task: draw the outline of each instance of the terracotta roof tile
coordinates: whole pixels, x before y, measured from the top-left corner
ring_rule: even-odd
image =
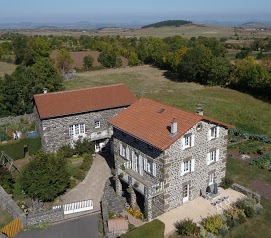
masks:
[[[136,101],[137,99],[134,94],[130,91],[126,85],[120,84],[115,85],[105,86],[84,89],[65,91],[51,93],[45,94],[38,94],[34,95],[34,99],[41,119],[49,118],[54,117],[65,115],[74,114],[92,111],[118,107],[130,105]]]
[[[232,127],[232,126],[197,114],[185,111],[160,103],[154,101],[146,98],[141,98],[131,106],[109,121],[109,123],[123,131],[124,131],[146,142],[163,151],[169,147],[169,146],[183,135],[191,128],[200,121],[204,120],[219,124],[223,126],[228,128]],[[175,117],[178,125],[178,133],[174,137],[170,136],[170,124]]]

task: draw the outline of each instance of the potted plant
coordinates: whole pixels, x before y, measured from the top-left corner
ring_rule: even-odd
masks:
[[[129,193],[132,193],[133,189],[129,187],[125,190]]]
[[[124,172],[121,172],[119,175],[120,178],[123,178],[124,176]]]
[[[126,168],[125,167],[123,163],[121,166],[121,170],[125,171]]]

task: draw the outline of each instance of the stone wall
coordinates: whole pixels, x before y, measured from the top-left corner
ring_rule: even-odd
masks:
[[[200,195],[200,190],[208,188],[209,182],[209,177],[210,173],[215,173],[215,181],[218,185],[225,176],[226,166],[227,144],[227,129],[220,127],[219,132],[219,137],[211,140],[207,140],[209,129],[216,125],[202,121],[200,129],[197,129],[197,124],[186,133],[192,133],[195,137],[195,146],[182,150],[182,138],[179,139],[171,145],[169,149],[166,150],[166,154],[168,158],[165,162],[165,190],[164,194],[165,204],[165,209],[170,210],[183,204],[183,188],[187,183],[189,186],[189,200],[192,200]],[[194,159],[195,161],[194,172],[190,172],[181,176],[181,163],[187,159]],[[219,149],[219,160],[207,165],[207,155],[211,149]]]
[[[15,202],[11,197],[9,194],[7,194],[5,190],[0,186],[0,206],[10,214],[14,219],[18,217],[22,218],[21,219],[21,222],[22,226],[25,226],[26,222],[25,219],[25,215]]]
[[[256,203],[260,203],[261,202],[261,198],[260,194],[257,193],[252,191],[251,190],[236,183],[232,184],[231,188],[246,195],[247,196],[253,198],[258,202]]]
[[[64,213],[63,208],[59,208],[61,209],[54,209],[41,211],[29,212],[29,213],[26,220],[27,226],[29,226],[37,224],[43,222],[55,222],[59,221],[64,220]]]
[[[41,123],[37,123],[38,127],[37,129],[39,132],[41,138],[43,149],[46,151],[54,151],[58,150],[62,146],[71,143],[71,138],[69,135],[69,126],[76,124],[85,124],[85,134],[86,138],[90,138],[91,133],[96,132],[100,132],[106,130],[108,130],[109,126],[107,121],[115,116],[121,112],[124,108],[114,108],[116,109],[111,109],[79,114],[75,115],[66,116],[42,120]],[[95,128],[94,124],[96,120],[100,120],[100,128]],[[36,122],[39,122],[37,111],[35,114]]]
[[[35,121],[34,115],[32,114],[24,114],[26,115],[15,116],[11,116],[0,118],[0,126],[8,124],[13,124],[20,123],[22,119],[23,120],[26,121],[31,122]]]
[[[4,234],[0,232],[0,238],[7,238],[9,237]]]

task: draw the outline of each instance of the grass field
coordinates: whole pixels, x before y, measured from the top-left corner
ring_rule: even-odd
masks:
[[[9,64],[4,62],[0,62],[0,77],[4,76],[6,74],[10,74],[15,70],[16,66],[17,65],[11,64]]]
[[[168,72],[148,66],[140,66],[136,67],[129,67],[125,68],[104,70],[88,72],[78,74],[78,78],[74,80],[65,81],[65,89],[74,89],[120,83],[124,83],[139,97],[144,96],[162,102],[190,111],[194,111],[199,103],[203,106],[205,115],[213,118],[233,125],[240,129],[246,130],[252,133],[271,135],[270,125],[271,111],[271,105],[246,94],[234,90],[217,87],[207,87],[193,83],[183,83],[171,81],[165,76]]]
[[[105,28],[98,30],[85,30],[83,31],[79,29],[73,30],[52,30],[48,29],[46,30],[42,29],[38,30],[15,30],[14,32],[27,35],[63,35],[79,37],[81,35],[100,36],[105,35],[131,37],[152,36],[161,37],[161,38],[175,35],[179,35],[188,38],[201,36],[210,37],[215,37],[217,38],[226,37],[234,39],[241,39],[239,40],[258,38],[264,38],[271,35],[271,30],[260,31],[262,30],[236,29],[233,27],[213,26],[196,24],[188,24],[178,27],[171,27],[135,29],[123,28]],[[6,30],[2,30],[2,34],[8,31]]]

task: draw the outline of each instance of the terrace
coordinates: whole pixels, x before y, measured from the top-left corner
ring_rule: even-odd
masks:
[[[194,222],[199,223],[204,218],[210,215],[222,214],[224,210],[230,208],[231,204],[235,203],[238,199],[246,197],[245,195],[232,189],[227,189],[219,188],[220,196],[216,198],[209,200],[202,197],[198,197],[195,199],[168,212],[165,213],[158,217],[157,218],[165,224],[165,237],[167,237],[175,231],[174,222],[187,218],[191,218]],[[212,204],[220,199],[224,197],[228,197],[229,205],[227,202],[220,203],[219,208]]]

